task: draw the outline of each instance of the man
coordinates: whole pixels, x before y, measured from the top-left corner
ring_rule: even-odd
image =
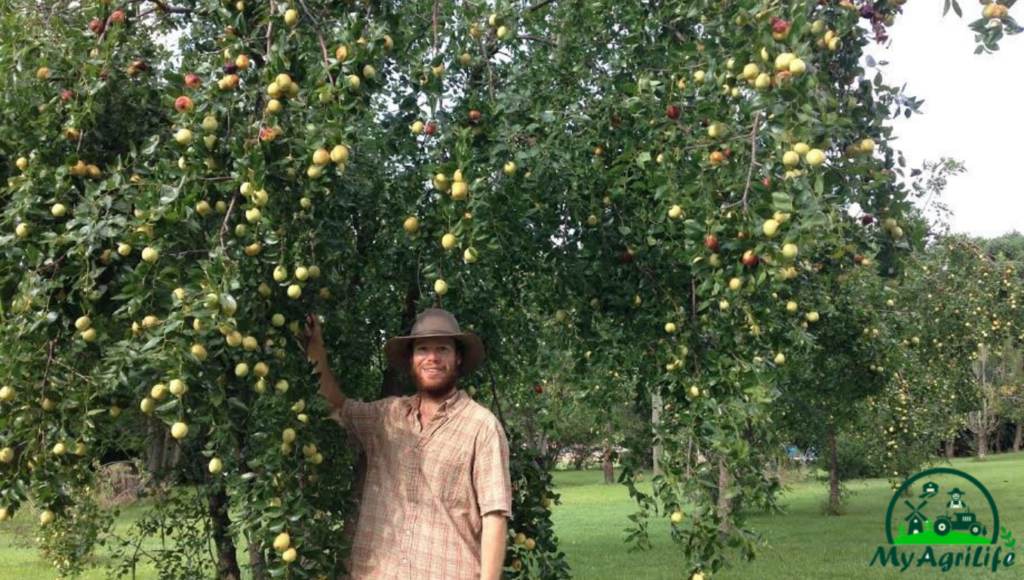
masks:
[[[428,309],[419,315],[409,336],[391,338],[385,347],[389,365],[411,376],[418,392],[412,397],[390,397],[370,403],[346,398],[329,367],[318,318],[312,314],[300,339],[320,375],[320,391],[333,409],[332,417],[348,432],[349,440],[366,451],[368,466],[348,571],[352,580],[499,580],[505,556],[507,527],[506,518],[511,515],[511,491],[508,442],[498,418],[455,386],[458,378],[472,373],[484,360],[482,341],[472,333],[462,333],[454,316],[441,309]]]
[[[947,509],[966,509],[966,504],[962,501],[961,496],[966,492],[962,492],[958,487],[955,487],[953,491],[947,493],[953,498],[946,504]]]

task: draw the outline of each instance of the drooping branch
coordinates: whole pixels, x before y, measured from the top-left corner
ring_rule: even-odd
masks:
[[[487,69],[489,80],[489,92],[490,98],[492,105],[495,101],[495,85],[494,76],[490,61],[490,56],[487,50],[486,44],[482,38],[477,41],[480,45],[484,60]]]
[[[758,111],[755,116],[751,133],[751,158],[742,199],[742,206],[745,213],[748,208],[747,202],[753,171],[756,164],[757,140],[762,112]]]
[[[160,0],[152,0],[156,7],[139,13],[136,18],[141,19],[150,14],[157,12],[165,15],[174,14],[191,14],[195,12],[192,8],[174,6],[170,6]],[[199,14],[204,14],[200,12]]]
[[[50,340],[48,343],[48,358],[45,369],[43,378],[40,386],[41,394],[45,396],[45,390],[49,375],[51,366],[54,360],[54,348],[57,340]]]
[[[266,57],[268,61],[271,59],[271,55],[273,32],[274,22],[272,18],[268,24],[266,39],[267,40]],[[275,15],[277,11],[275,0],[270,0],[270,12]]]
[[[232,198],[227,210],[219,232],[220,245],[222,254],[226,257],[224,237],[229,230],[229,222],[239,196],[239,193],[236,191]]]
[[[548,5],[554,2],[556,0],[542,0],[535,4],[528,7],[526,11],[527,13],[535,11]]]
[[[157,6],[160,11],[166,13],[189,14],[193,13],[193,9],[184,7],[169,6],[161,0],[152,0]]]
[[[518,38],[521,39],[541,43],[551,47],[555,47],[556,45],[553,41],[543,38],[531,35],[518,35]]]
[[[434,0],[433,5],[432,19],[433,35],[433,55],[436,56],[438,47],[438,38],[439,20],[438,16],[439,8],[439,0]]]
[[[299,0],[303,8],[303,10],[313,23],[319,43],[321,47],[325,65],[325,69],[332,87],[336,84],[330,69],[329,54],[322,34],[320,22],[312,14],[304,0]]]
[[[489,368],[488,371],[493,400],[493,405],[498,415],[499,420],[503,426],[506,425],[503,415],[499,399],[493,372],[493,369]]]

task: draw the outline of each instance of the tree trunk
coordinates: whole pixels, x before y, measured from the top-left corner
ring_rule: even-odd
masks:
[[[534,424],[532,413],[527,413],[524,419],[524,434],[528,445],[535,449],[539,448],[537,435]]]
[[[351,497],[356,507],[345,521],[341,537],[349,544],[353,541],[356,527],[360,504],[363,494],[368,463],[365,451],[360,451],[353,473],[353,483],[351,489]],[[380,390],[380,398],[405,396],[406,392],[406,382],[398,370],[388,365],[384,370]],[[400,327],[404,331],[411,328],[416,317],[416,307],[419,296],[419,288],[414,276],[408,284],[401,316]]]
[[[404,331],[411,328],[416,317],[416,307],[419,296],[419,287],[415,281],[415,275],[408,284],[401,316],[400,327]],[[406,390],[402,375],[395,369],[389,366],[384,369],[381,387],[381,398],[404,395]]]
[[[573,452],[573,459],[576,470],[584,470],[587,458],[587,449],[581,446],[577,446]]]
[[[980,461],[984,460],[986,455],[989,442],[988,439],[988,433],[983,429],[977,433],[978,439],[977,459]]]
[[[163,471],[164,464],[165,450],[166,429],[159,428],[158,421],[151,417],[147,422],[147,434],[150,441],[147,456],[147,469],[151,476],[155,478]]]
[[[659,440],[658,430],[660,423],[660,416],[663,404],[661,395],[658,391],[652,394],[652,424],[655,438],[655,442]],[[656,476],[662,475],[660,464],[660,457],[664,448],[660,443],[656,443],[653,447],[653,475]]]
[[[266,559],[258,543],[249,537],[247,544],[247,549],[249,558],[249,562],[252,573],[252,580],[270,580],[266,568]]]
[[[692,477],[693,449],[693,437],[688,438],[686,456],[685,465],[685,469],[686,477],[688,478]]]
[[[945,452],[946,458],[951,459],[955,457],[955,440],[948,440],[945,444]]]
[[[994,451],[997,455],[1002,452],[1002,434],[1003,429],[997,428],[994,435]]]
[[[209,511],[212,522],[214,543],[217,549],[217,580],[241,580],[241,572],[237,559],[235,543],[229,531],[230,523],[228,512],[228,497],[222,487],[209,497]]]
[[[829,506],[828,511],[829,515],[840,515],[839,477],[838,476],[838,458],[836,438],[834,427],[830,426],[828,430],[829,462]]]
[[[730,528],[728,519],[731,507],[731,502],[728,496],[728,488],[730,477],[725,456],[719,458],[718,499],[717,503],[718,513],[720,519],[719,530],[724,533],[728,533]]]
[[[164,437],[169,441],[172,446],[170,453],[165,458],[165,468],[175,469],[178,465],[181,457],[182,449],[181,443],[176,440],[172,440],[174,438]]]
[[[246,537],[246,545],[248,556],[250,576],[250,580],[271,580],[267,570],[266,556],[259,542],[254,539],[253,530],[249,529],[244,532]],[[248,443],[248,436],[244,431],[235,430],[236,440],[234,450],[234,456],[239,465],[244,472],[249,472],[253,471],[243,455],[242,451]],[[252,402],[253,398],[249,398],[248,404]],[[251,390],[248,395],[252,397]]]
[[[602,466],[604,478],[604,482],[607,484],[615,484],[614,466],[611,460],[611,455],[612,451],[610,446],[606,445],[604,450]]]
[[[1018,423],[1016,427],[1013,448],[1013,453],[1019,453],[1021,449],[1022,443],[1022,439],[1024,439],[1024,424]]]

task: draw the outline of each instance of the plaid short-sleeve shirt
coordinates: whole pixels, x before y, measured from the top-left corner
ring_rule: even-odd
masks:
[[[350,399],[331,416],[347,431],[349,439],[367,452],[367,472],[354,536],[349,570],[351,580],[476,580],[480,579],[482,516],[489,513],[511,514],[511,491],[508,442],[499,420],[488,410],[459,389],[440,406],[428,425],[420,427],[419,396],[391,397],[369,403]]]

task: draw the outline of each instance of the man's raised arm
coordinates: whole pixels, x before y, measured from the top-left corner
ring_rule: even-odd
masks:
[[[307,324],[298,338],[309,360],[316,363],[316,370],[320,375],[320,394],[324,396],[333,409],[339,410],[345,405],[346,397],[335,378],[330,368],[322,338],[322,331],[318,316],[310,313],[307,317]]]

